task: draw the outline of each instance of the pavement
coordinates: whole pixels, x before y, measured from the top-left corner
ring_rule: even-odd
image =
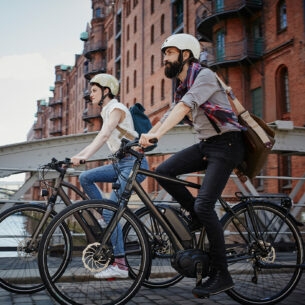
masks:
[[[224,293],[212,296],[208,299],[197,299],[193,297],[191,291],[194,286],[194,279],[184,278],[182,281],[171,287],[163,289],[151,289],[142,287],[134,298],[126,304],[131,305],[177,305],[181,304],[186,305],[200,304],[211,305],[235,305],[239,304]],[[45,290],[34,294],[14,294],[0,288],[0,305],[58,305],[58,303],[53,300]],[[303,274],[301,279],[297,286],[289,296],[277,304],[282,305],[305,305],[305,274]]]

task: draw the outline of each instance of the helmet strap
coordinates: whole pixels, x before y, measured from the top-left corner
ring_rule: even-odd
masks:
[[[104,89],[105,88],[101,87],[102,92],[102,96],[100,102],[97,104],[101,107],[102,107],[104,100],[109,94],[110,93],[104,94]]]
[[[188,61],[188,59],[187,59],[183,61],[183,50],[180,50],[179,57],[178,56],[178,61],[180,64],[180,68],[178,74],[177,72],[177,76],[180,74],[184,66]]]

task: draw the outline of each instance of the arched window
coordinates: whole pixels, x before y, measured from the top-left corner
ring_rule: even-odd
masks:
[[[276,111],[277,119],[282,120],[290,120],[290,104],[289,83],[288,70],[285,65],[281,65],[278,69],[276,73]]]
[[[278,2],[277,9],[277,29],[279,33],[287,28],[287,17],[286,6],[286,2],[285,0],[281,0]]]

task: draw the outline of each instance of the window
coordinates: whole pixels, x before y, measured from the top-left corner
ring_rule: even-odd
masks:
[[[127,0],[126,3],[126,16],[129,16],[131,12],[131,2],[130,4],[131,0]]]
[[[129,77],[127,77],[126,82],[126,92],[128,95],[129,91]]]
[[[117,13],[116,20],[116,34],[117,34],[121,31],[122,19],[121,21],[122,17],[120,12],[118,15]]]
[[[152,55],[151,58],[151,74],[155,73],[154,72],[154,55]]]
[[[224,0],[216,0],[215,3],[215,11],[218,12],[219,12],[223,11],[224,7]]]
[[[288,68],[282,64],[277,71],[276,76],[276,95],[277,119],[282,120],[290,120],[290,102],[289,85]]]
[[[277,14],[278,32],[285,30],[287,27],[287,18],[286,5],[286,1],[280,0],[277,7]]]
[[[126,33],[126,38],[128,42],[130,39],[130,27],[128,23]]]
[[[172,17],[173,15],[172,24],[172,29],[174,30],[178,28],[183,25],[183,0],[175,0],[172,6]]]
[[[165,18],[164,14],[162,14],[160,24],[160,31],[161,35],[165,33]]]
[[[151,14],[155,13],[154,12],[154,0],[151,0]]]
[[[253,114],[261,118],[263,117],[263,101],[262,88],[260,87],[251,91],[252,109]]]
[[[137,45],[135,42],[134,47],[134,60],[138,59],[137,58]]]
[[[133,83],[133,87],[136,88],[137,84],[137,72],[138,71],[134,70],[134,76]]]
[[[164,100],[165,98],[165,81],[163,78],[161,81],[161,100]]]
[[[137,31],[137,16],[135,16],[134,19],[134,33],[138,32]]]
[[[278,174],[279,176],[290,177],[292,176],[292,169],[291,160],[291,156],[281,156],[281,155],[277,158],[279,158],[279,172]],[[289,191],[291,191],[292,187],[292,180],[288,179],[286,180],[283,179],[279,180],[279,188],[283,193]]]
[[[118,60],[115,65],[116,69],[116,75],[115,75],[118,80],[120,80],[121,76],[121,64],[120,60]]]
[[[128,49],[126,57],[126,64],[128,68],[130,64],[130,53]]]
[[[152,25],[151,28],[151,44],[153,44],[154,40],[154,25]]]
[[[151,89],[151,106],[155,105],[154,104],[154,86],[152,86]]]
[[[216,57],[217,61],[223,61],[225,56],[225,37],[224,30],[222,29],[218,31],[217,30],[216,37]]]
[[[101,8],[100,9],[99,7],[95,9],[94,16],[96,18],[100,18],[101,16],[101,11],[102,13]]]

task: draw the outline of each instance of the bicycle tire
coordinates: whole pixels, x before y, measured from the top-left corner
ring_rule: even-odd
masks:
[[[146,233],[140,222],[132,212],[128,210],[124,211],[120,223],[123,227],[126,222],[130,225],[132,229],[125,244],[125,255],[133,265],[133,271],[137,270],[136,276],[120,279],[98,279],[94,277],[96,267],[98,267],[102,270],[110,264],[113,258],[112,248],[108,243],[100,248],[99,240],[103,237],[98,235],[96,239],[97,245],[95,242],[88,244],[86,235],[75,219],[75,215],[85,212],[95,216],[97,220],[100,216],[101,211],[108,210],[113,213],[117,210],[117,204],[113,203],[108,200],[86,200],[81,202],[76,203],[62,211],[52,220],[41,240],[39,251],[39,263],[40,273],[48,291],[55,300],[62,304],[100,304],[105,305],[124,304],[130,300],[139,290],[148,270],[151,258]],[[54,281],[52,275],[52,267],[56,266],[61,263],[61,257],[53,258],[47,254],[54,237],[58,239],[57,228],[64,223],[68,225],[71,233],[72,241],[71,245],[73,253],[72,258],[69,262],[67,267],[61,277]],[[92,227],[92,232],[96,231]]]
[[[46,211],[46,207],[36,204],[22,204],[10,208],[4,211],[0,216],[0,243],[1,247],[0,256],[0,267],[1,271],[0,286],[9,291],[15,293],[34,293],[44,289],[44,284],[41,280],[39,272],[37,256],[39,244],[42,234],[48,224],[51,220],[56,215],[55,210],[51,213],[39,236],[38,241],[30,248],[28,247],[32,237],[32,233],[35,232],[36,228]],[[64,262],[62,263],[54,274],[54,277],[58,277],[65,267]],[[69,233],[67,227],[60,228],[68,243]],[[63,253],[64,257],[68,260],[70,253]]]
[[[232,209],[237,217],[229,213],[223,216],[222,223],[224,228],[224,232],[229,269],[235,284],[233,288],[226,293],[241,304],[254,305],[269,305],[277,303],[289,295],[297,284],[301,277],[302,273],[302,268],[297,265],[302,263],[304,259],[304,249],[300,232],[293,218],[282,208],[269,202],[263,202],[240,203]],[[258,229],[254,231],[254,222],[250,220],[249,208],[253,210],[255,217],[255,223]],[[258,240],[254,240],[252,233],[257,234]],[[245,231],[245,227],[249,227],[251,234]],[[294,269],[286,264],[295,265]]]
[[[171,260],[174,254],[174,250],[171,242],[168,235],[164,231],[150,212],[148,208],[144,206],[143,208],[137,209],[134,213],[142,223],[146,231],[149,240],[152,260],[149,272],[149,274],[143,282],[143,286],[150,288],[166,288],[174,285],[183,279],[183,276],[176,271],[171,265]],[[123,231],[124,236],[128,234],[129,227],[124,226]]]

